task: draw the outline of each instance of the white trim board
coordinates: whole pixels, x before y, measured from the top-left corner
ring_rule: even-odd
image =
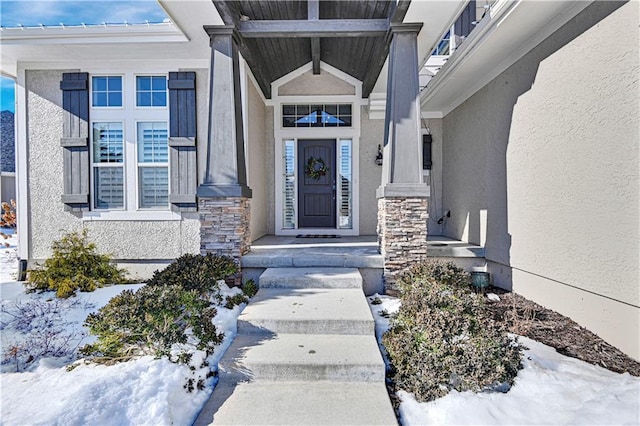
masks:
[[[26,238],[18,238],[18,255],[19,259],[26,260],[28,259],[31,234],[30,227],[29,213],[30,209],[28,191],[28,161],[27,126],[26,91],[26,71],[23,69],[18,69],[15,87],[16,101],[15,128],[16,154],[16,188],[17,192],[16,196],[17,208],[17,229],[18,235],[26,236]]]

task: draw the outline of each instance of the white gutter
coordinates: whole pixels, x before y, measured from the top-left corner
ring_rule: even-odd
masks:
[[[421,107],[427,116],[437,118],[446,115],[492,80],[593,2],[589,1],[569,2],[539,2],[528,0],[498,0],[460,46],[449,58],[447,62],[421,93]],[[508,22],[512,27],[514,19],[537,24],[534,28],[528,27],[521,31],[501,28]]]
[[[4,27],[0,29],[0,43],[17,45],[26,44],[58,44],[103,43],[174,42],[184,42],[189,40],[178,27],[171,22],[152,24],[113,24],[68,26],[14,27],[8,28]]]
[[[450,77],[467,59],[469,55],[477,46],[481,46],[486,40],[488,36],[496,30],[497,26],[496,22],[509,15],[511,11],[515,9],[521,0],[498,0],[494,4],[487,12],[484,18],[479,22],[471,33],[466,38],[459,48],[451,54],[446,62],[424,90],[421,94],[421,106],[424,106],[433,95],[439,92],[441,88],[447,84]]]

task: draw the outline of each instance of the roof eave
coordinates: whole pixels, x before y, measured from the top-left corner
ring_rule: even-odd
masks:
[[[443,117],[465,101],[584,9],[592,2],[533,2],[521,0],[498,0],[487,14],[469,35],[461,46],[451,55],[446,63],[421,93],[421,109],[426,117]]]
[[[190,39],[175,25],[170,22],[155,24],[122,24],[112,25],[108,24],[97,26],[67,26],[45,27],[22,27],[2,28],[0,32],[0,45],[58,44],[120,43],[162,42],[186,42]]]

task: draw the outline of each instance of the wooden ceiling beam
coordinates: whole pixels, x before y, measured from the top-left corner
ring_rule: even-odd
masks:
[[[347,37],[362,37],[385,36],[389,29],[389,21],[385,19],[325,19],[321,20],[270,20],[248,21],[239,22],[238,31],[243,38],[296,38],[305,37],[309,38],[318,37],[328,37],[332,38]]]
[[[318,20],[320,15],[319,12],[319,0],[308,0],[307,5],[308,16],[308,20]]]
[[[312,69],[314,75],[320,75],[320,63],[321,57],[320,42],[320,38],[316,37],[310,39],[311,45]]]
[[[399,0],[395,3],[391,12],[391,19],[390,17],[391,22],[399,23],[403,21],[407,13],[409,7],[411,3],[411,0]]]
[[[320,37],[314,37],[310,39],[311,48],[312,66],[312,71],[314,75],[320,75],[320,62],[321,58],[320,43]],[[320,13],[319,10],[319,0],[307,0],[307,17],[309,21],[315,21],[319,20]]]
[[[235,24],[239,21],[240,15],[239,11],[237,10],[237,6],[233,3],[225,1],[214,0],[213,3],[221,17],[224,23],[228,25],[231,24]]]

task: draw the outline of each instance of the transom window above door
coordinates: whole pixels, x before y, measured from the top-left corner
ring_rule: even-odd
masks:
[[[286,104],[282,106],[283,127],[289,128],[296,127],[352,127],[352,104]]]

